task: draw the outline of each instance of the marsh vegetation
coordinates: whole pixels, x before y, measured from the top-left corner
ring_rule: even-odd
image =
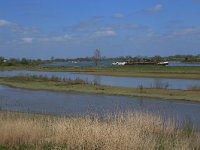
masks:
[[[161,78],[165,78],[186,79],[200,79],[200,67],[198,66],[29,66],[23,65],[25,66],[0,66],[0,70],[2,71],[11,70],[27,70],[38,71],[59,72],[73,72],[85,74],[99,75],[116,76],[137,77],[146,77]]]
[[[98,116],[66,117],[38,115],[33,114],[5,112],[0,111],[0,144],[2,149],[88,149],[173,149],[200,149],[200,133],[194,129],[191,123],[187,122],[179,125],[173,120],[164,120],[159,116],[141,112],[129,112],[125,114],[120,113],[109,115],[103,119]],[[153,77],[157,78],[149,89],[142,84],[135,88],[107,86],[99,84],[98,79],[92,82],[78,78],[63,78],[55,76],[33,75],[24,75],[12,77],[0,77],[0,84],[4,84],[18,88],[50,90],[55,91],[89,93],[111,95],[144,97],[171,100],[175,100],[200,101],[199,85],[194,85],[185,90],[174,90],[168,89],[169,84],[161,81],[163,77],[174,78],[200,79],[200,67],[173,67],[151,66],[76,66],[70,66],[66,67],[62,66],[53,67],[20,64],[19,66],[5,65],[0,66],[0,70],[30,70],[64,72],[75,72],[79,73],[99,75],[139,77]]]
[[[157,87],[151,88],[146,88],[142,86],[136,87],[138,88],[133,88],[114,86],[102,85],[95,81],[94,82],[90,82],[79,79],[66,79],[68,78],[63,79],[52,77],[50,78],[42,76],[16,76],[14,77],[0,77],[0,84],[4,84],[10,86],[18,88],[33,89],[37,90],[39,89],[44,90],[48,90],[66,92],[72,92],[87,93],[100,94],[111,95],[141,97],[155,98],[167,100],[177,100],[194,101],[199,102],[200,100],[200,94],[198,90],[172,90],[165,88],[165,84],[162,88],[158,83]]]
[[[171,120],[164,121],[158,116],[140,112],[128,112],[125,114],[121,113],[113,115],[109,115],[103,120],[98,117],[99,116],[93,117],[88,116],[82,117],[62,117],[38,115],[22,113],[0,112],[0,145],[5,148],[36,149],[112,149],[147,149],[151,150],[158,149],[182,149],[180,150],[196,149],[200,149],[200,133],[196,131],[191,125],[187,124],[183,127],[179,127]]]

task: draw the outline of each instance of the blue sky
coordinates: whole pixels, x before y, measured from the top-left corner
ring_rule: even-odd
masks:
[[[153,0],[149,1],[145,0],[0,0],[0,55],[8,58],[12,57],[23,58],[21,57],[34,58],[49,58],[53,56],[56,58],[70,58],[92,56],[96,48],[100,49],[103,56],[109,57],[122,56],[151,56],[158,55],[165,56],[179,54],[200,54],[200,0]]]

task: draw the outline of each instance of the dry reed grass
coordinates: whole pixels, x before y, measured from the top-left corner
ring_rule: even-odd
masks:
[[[200,85],[192,85],[194,86],[190,86],[188,89],[188,90],[195,91],[200,91]]]
[[[179,149],[183,150],[194,149],[200,149],[200,134],[191,130],[187,130],[177,129],[172,121],[163,122],[160,117],[145,113],[137,112],[130,112],[125,115],[121,114],[114,117],[109,116],[105,119],[101,120],[97,117],[72,117],[68,118],[28,114],[5,112],[0,112],[0,146],[12,147],[29,146],[35,149],[45,149],[46,147],[50,147],[50,149],[96,149],[117,150],[115,149],[126,150],[130,149],[135,150],[172,149]]]

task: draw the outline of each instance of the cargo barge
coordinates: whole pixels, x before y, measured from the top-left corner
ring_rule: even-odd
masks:
[[[112,63],[112,65],[116,65],[120,66],[127,65],[160,65],[165,66],[169,64],[168,62],[132,62],[129,61],[125,62],[116,62]]]

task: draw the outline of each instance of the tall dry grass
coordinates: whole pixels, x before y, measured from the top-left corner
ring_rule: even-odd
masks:
[[[8,147],[18,147],[26,145],[38,149],[45,149],[45,147],[65,149],[103,149],[114,150],[118,149],[125,150],[131,149],[132,150],[137,150],[172,149],[179,149],[183,150],[194,149],[200,149],[200,134],[192,130],[177,129],[171,120],[164,123],[160,117],[145,113],[135,112],[130,112],[125,115],[123,114],[118,115],[101,120],[97,117],[82,117],[78,118],[72,117],[68,118],[28,114],[4,112],[0,112],[0,145]]]
[[[188,90],[196,91],[200,91],[200,85],[195,85],[188,87]]]

